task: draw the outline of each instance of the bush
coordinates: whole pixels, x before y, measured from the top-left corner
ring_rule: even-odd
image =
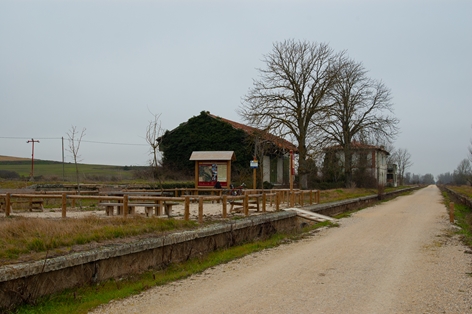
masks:
[[[20,177],[20,176],[17,172],[8,170],[0,170],[0,178],[7,179],[19,179]]]

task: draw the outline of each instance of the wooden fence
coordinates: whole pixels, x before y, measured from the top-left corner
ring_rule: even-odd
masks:
[[[221,203],[222,209],[222,217],[227,219],[228,209],[228,203],[231,206],[237,205],[241,206],[245,216],[249,216],[249,207],[254,206],[261,207],[261,211],[265,213],[267,204],[274,205],[277,212],[284,203],[286,207],[293,207],[296,205],[302,207],[307,203],[311,205],[319,202],[320,193],[316,190],[291,190],[287,189],[271,190],[243,190],[242,195],[233,196],[225,194],[225,190],[211,189],[207,190],[183,189],[168,189],[164,192],[173,192],[175,196],[147,196],[146,193],[151,194],[154,192],[150,191],[122,191],[122,195],[107,195],[106,191],[103,195],[85,195],[72,192],[39,192],[26,194],[12,193],[0,194],[0,209],[4,211],[6,217],[10,216],[14,204],[28,201],[31,207],[32,201],[41,201],[41,205],[44,199],[55,199],[60,200],[62,212],[62,218],[66,218],[67,214],[68,202],[74,209],[76,200],[90,200],[99,202],[106,201],[114,201],[119,203],[123,208],[122,214],[126,218],[129,212],[129,208],[138,202],[148,201],[153,202],[162,209],[166,202],[178,202],[184,204],[184,220],[190,220],[190,202],[198,202],[198,221],[203,223],[204,202],[216,202]],[[202,193],[207,195],[200,195]]]

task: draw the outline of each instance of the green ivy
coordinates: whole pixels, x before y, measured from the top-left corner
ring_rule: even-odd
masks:
[[[202,111],[199,116],[195,116],[171,131],[166,131],[161,139],[160,148],[163,154],[163,166],[172,169],[177,169],[192,174],[194,173],[194,162],[189,160],[193,151],[234,151],[237,160],[232,163],[234,169],[241,169],[248,168],[249,162],[252,158],[253,152],[253,144],[250,137],[246,132],[234,128],[228,123],[211,116],[206,112]]]

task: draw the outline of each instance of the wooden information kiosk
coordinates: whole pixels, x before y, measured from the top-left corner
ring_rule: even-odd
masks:
[[[231,161],[236,160],[234,151],[194,151],[190,158],[191,161],[195,161],[195,188],[214,188],[218,181],[222,189],[223,188],[228,188],[231,183]]]

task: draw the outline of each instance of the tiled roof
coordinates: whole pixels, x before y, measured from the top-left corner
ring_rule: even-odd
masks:
[[[357,141],[353,141],[351,144],[351,149],[358,150],[379,150],[385,152],[388,156],[389,154],[390,153],[386,151],[383,146],[376,146],[363,143]],[[334,145],[336,146],[332,146],[324,148],[324,150],[341,150],[344,148],[340,145]]]
[[[235,160],[235,155],[233,151],[194,151],[191,156],[189,160],[193,161],[193,160],[197,161],[198,160]]]
[[[220,117],[211,114],[207,114],[211,117],[228,123],[237,129],[240,129],[247,133],[251,135],[256,134],[261,135],[267,140],[271,142],[280,148],[289,150],[293,150],[296,154],[298,152],[298,148],[292,143],[284,139],[264,131],[263,130],[246,125],[233,121]]]

